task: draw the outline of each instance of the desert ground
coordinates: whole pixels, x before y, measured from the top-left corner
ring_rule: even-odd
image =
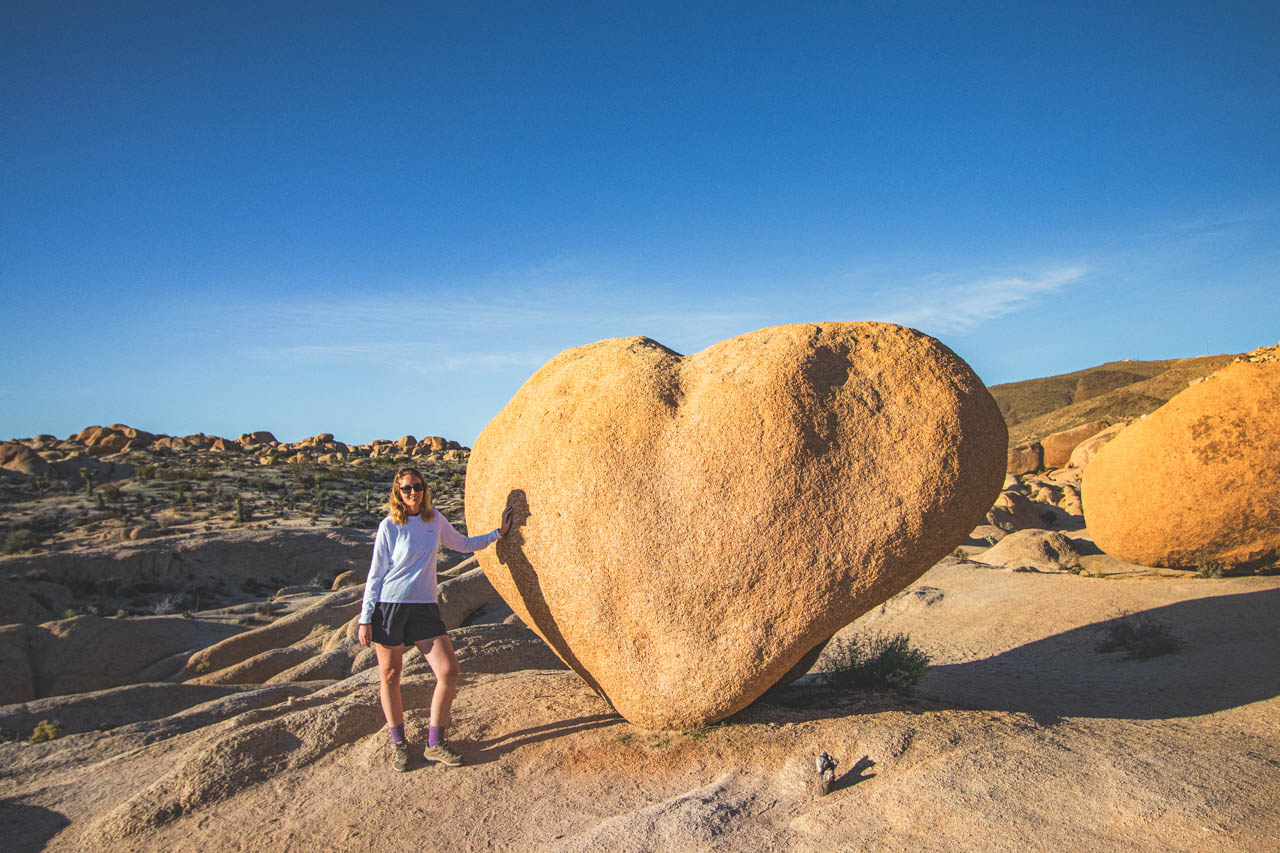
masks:
[[[49,436],[17,441],[0,485],[7,555],[0,559],[0,734],[0,829],[7,850],[364,850],[394,836],[425,850],[890,850],[1271,851],[1280,843],[1280,575],[1271,567],[1224,575],[1217,566],[1157,567],[1125,562],[1098,549],[1079,507],[1080,468],[1069,465],[1011,474],[986,523],[907,588],[838,632],[810,673],[716,724],[689,730],[651,731],[626,722],[515,616],[464,554],[442,562],[442,604],[464,672],[449,739],[467,763],[453,770],[420,761],[433,676],[416,651],[406,656],[405,701],[418,759],[404,775],[392,772],[372,655],[354,642],[354,626],[373,534],[390,476],[406,459],[424,468],[441,511],[460,523],[468,451],[439,439],[349,447],[326,435],[288,446],[261,432],[229,439],[131,436],[120,425],[59,440]],[[1025,445],[1084,422],[1140,417],[1186,386],[1185,376],[1231,361],[1225,356],[1210,364],[1140,362],[992,391],[1010,424],[1011,445]],[[930,666],[914,689],[840,686],[842,643],[899,634],[930,656]],[[815,758],[824,751],[837,761],[835,785],[823,796],[816,783]]]

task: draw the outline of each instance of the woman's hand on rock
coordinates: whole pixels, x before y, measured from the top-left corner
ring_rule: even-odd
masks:
[[[501,518],[501,522],[499,530],[500,536],[505,536],[510,528],[513,514],[512,508],[508,506],[503,511]]]

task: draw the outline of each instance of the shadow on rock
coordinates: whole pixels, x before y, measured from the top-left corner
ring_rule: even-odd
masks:
[[[25,853],[43,850],[49,840],[70,824],[69,819],[59,812],[9,799],[0,799],[0,832],[5,840],[5,849],[13,853]]]
[[[605,695],[596,681],[570,650],[543,594],[538,572],[524,552],[524,539],[522,531],[532,514],[526,493],[521,488],[509,492],[506,507],[512,510],[512,530],[496,543],[498,559],[510,572],[521,599],[535,627],[571,668],[600,695]]]
[[[509,733],[493,739],[474,741],[465,754],[471,764],[480,764],[495,760],[520,747],[584,731],[625,723],[624,719],[616,713],[592,715],[557,721]]]
[[[982,660],[931,667],[920,689],[923,695],[954,705],[975,709],[1025,712],[1044,725],[1065,717],[1160,719],[1204,715],[1280,696],[1280,669],[1273,665],[1280,656],[1280,590],[1274,589],[1194,599],[1122,616],[1055,635]],[[1096,649],[1136,617],[1165,631],[1179,647],[1174,651],[1145,659],[1132,659],[1121,653],[1102,653]]]

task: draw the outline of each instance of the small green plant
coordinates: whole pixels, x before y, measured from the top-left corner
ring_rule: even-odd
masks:
[[[17,736],[15,732],[0,724],[0,743],[5,743],[12,742],[17,740]]]
[[[140,463],[135,465],[134,470],[134,475],[137,479],[147,481],[155,479],[158,465],[154,463]]]
[[[1223,566],[1221,562],[1210,559],[1207,555],[1202,554],[1198,557],[1195,568],[1198,577],[1203,578],[1220,578],[1222,575]]]
[[[37,743],[49,741],[56,739],[63,735],[63,727],[61,723],[55,720],[42,720],[36,725],[30,738],[30,743]]]
[[[993,546],[997,544],[999,540],[995,535],[991,534],[987,534],[984,538],[989,546]]]
[[[831,665],[821,676],[826,685],[839,688],[864,687],[887,687],[910,691],[922,680],[927,670],[930,658],[925,651],[911,646],[908,635],[900,633],[891,635],[877,633],[868,637],[836,638],[823,653]]]
[[[64,619],[71,619],[81,614],[75,607],[68,607],[63,612],[61,618]]]
[[[1172,632],[1169,625],[1146,612],[1135,613],[1127,612],[1101,626],[1101,635],[1094,651],[1101,653],[1124,652],[1124,660],[1144,660],[1174,652],[1181,648],[1182,643]]]
[[[272,602],[266,601],[257,606],[255,612],[259,615],[266,617],[269,617],[273,615],[275,611],[275,606]]]
[[[961,560],[968,560],[968,553],[964,549],[960,547],[956,547],[952,552],[951,556]]]
[[[624,745],[628,745],[632,739],[632,733],[623,733],[618,735],[617,739],[620,743]]]
[[[665,749],[669,744],[670,740],[670,736],[663,736],[652,744],[653,749]]]
[[[1074,575],[1079,575],[1085,570],[1078,557],[1073,554],[1066,558],[1062,564],[1065,571]]]
[[[18,528],[9,532],[6,537],[3,548],[5,554],[15,554],[33,550],[36,546],[36,541],[33,532],[24,528]]]
[[[243,502],[241,496],[237,495],[234,500],[234,505],[235,523],[240,524],[249,522],[252,518],[252,511]]]
[[[725,724],[722,722],[711,725],[702,725],[691,730],[687,733],[691,740],[698,741],[705,739],[712,730],[722,728]]]
[[[98,471],[95,469],[84,467],[79,467],[79,475],[85,484],[87,496],[92,496],[93,492],[94,484],[97,478]]]

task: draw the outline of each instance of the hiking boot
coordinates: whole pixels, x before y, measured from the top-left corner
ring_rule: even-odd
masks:
[[[407,770],[409,757],[407,742],[401,742],[393,745],[393,768],[398,772],[404,772]]]
[[[442,742],[434,747],[427,747],[424,751],[424,759],[430,761],[438,762],[449,767],[455,767],[463,765],[463,758],[449,748]]]

